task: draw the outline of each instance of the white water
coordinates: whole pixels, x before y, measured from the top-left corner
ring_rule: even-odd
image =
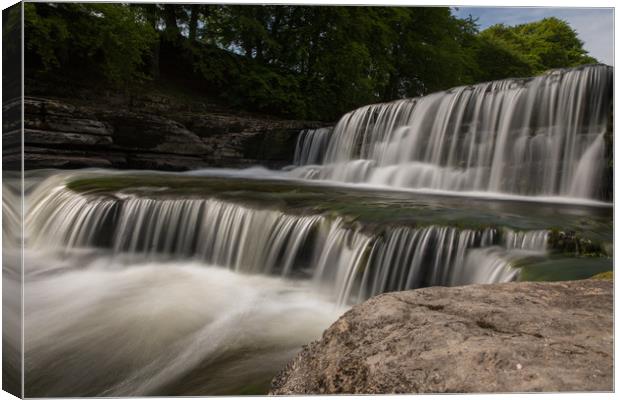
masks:
[[[350,305],[380,293],[426,286],[505,282],[518,279],[519,270],[513,266],[525,258],[546,254],[547,231],[517,231],[495,227],[468,228],[410,223],[368,226],[326,214],[304,213],[213,198],[160,196],[157,188],[142,188],[141,195],[119,192],[104,195],[78,194],[65,188],[66,181],[86,173],[58,173],[38,183],[27,182],[25,301],[26,396],[97,396],[231,394],[266,391],[269,380],[304,344],[313,340]],[[276,172],[263,169],[194,171],[189,174],[279,179],[309,178],[368,186],[510,198],[573,202],[576,196],[588,203],[600,201],[611,71],[603,66],[554,72],[539,78],[488,83],[414,99],[360,108],[344,116],[334,129],[307,130],[299,137],[293,170]],[[5,280],[4,293],[19,293],[19,278]],[[17,213],[3,207],[6,222],[16,225]],[[13,255],[17,242],[5,241],[5,254]]]
[[[299,165],[320,164],[326,151],[332,129],[330,128],[319,128],[317,129],[307,129],[300,132],[297,142],[294,158],[294,165]]]
[[[424,97],[362,107],[343,116],[334,128],[320,166],[312,165],[322,157],[309,157],[308,165],[291,171],[294,177],[418,189],[500,193],[528,196],[557,196],[603,200],[605,187],[602,172],[606,162],[604,136],[609,118],[613,69],[600,65],[574,69],[558,70],[536,78],[498,81],[458,88]],[[306,131],[295,154],[318,154],[325,146],[325,130]],[[296,157],[296,163],[303,161],[304,157]]]
[[[317,290],[329,293],[337,304],[361,300],[378,293],[435,285],[455,285],[490,282],[487,275],[476,273],[463,273],[462,268],[471,249],[497,247],[509,254],[514,250],[526,250],[543,254],[546,248],[547,233],[543,231],[516,232],[508,229],[485,228],[476,230],[442,226],[390,226],[369,228],[357,223],[347,223],[342,218],[322,215],[291,214],[277,209],[261,208],[210,198],[186,198],[178,199],[144,195],[138,196],[120,193],[116,195],[82,195],[66,189],[61,178],[53,176],[31,195],[26,222],[26,235],[29,246],[35,249],[60,249],[67,252],[77,248],[94,247],[109,249],[113,254],[139,257],[145,260],[194,260],[231,269],[237,272],[312,279],[316,284]],[[499,271],[490,271],[493,283],[515,279],[517,274],[508,261],[494,264]],[[494,253],[493,258],[502,258]]]
[[[49,252],[29,252],[26,259],[28,267],[25,292],[26,394],[30,396],[116,396],[182,394],[230,394],[245,390],[265,390],[270,380],[303,345],[317,338],[343,311],[311,289],[308,283],[287,281],[274,277],[241,274],[195,262],[139,262],[96,254],[75,256],[73,265]]]
[[[208,198],[173,198],[158,196],[156,188],[143,188],[140,196],[119,192],[103,195],[79,194],[66,188],[64,183],[82,173],[53,174],[34,188],[27,198],[24,305],[25,309],[26,396],[101,396],[233,394],[266,392],[271,378],[297,353],[302,345],[316,339],[350,305],[382,292],[436,285],[505,282],[518,278],[518,270],[512,265],[524,257],[545,255],[547,239],[546,231],[521,232],[496,228],[470,229],[442,226],[400,226],[368,227],[326,215],[306,215]],[[19,280],[5,280],[5,292],[19,293]]]

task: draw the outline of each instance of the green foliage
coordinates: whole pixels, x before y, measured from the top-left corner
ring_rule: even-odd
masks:
[[[480,35],[474,49],[478,70],[477,80],[482,81],[488,81],[501,79],[507,77],[525,77],[535,75],[534,69],[525,55],[521,54],[508,46],[502,41],[490,35]]]
[[[140,69],[143,62],[143,57],[147,55],[157,37],[155,31],[135,9],[119,4],[80,4],[76,3],[64,4],[25,3],[26,48],[30,55],[30,61],[39,66],[42,72],[57,72],[61,69],[95,74],[115,83],[122,83],[146,76]]]
[[[585,51],[575,33],[566,22],[553,18],[512,27],[497,25],[480,32],[474,18],[461,19],[454,17],[448,7],[369,7],[266,5],[243,6],[235,5],[112,4],[26,3],[26,52],[29,75],[56,74],[74,77],[81,75],[114,83],[130,84],[138,78],[177,80],[216,97],[231,106],[296,118],[335,120],[345,112],[364,104],[414,96],[480,81],[533,75],[551,68],[566,67],[595,62]]]
[[[526,74],[538,74],[549,69],[575,66],[597,62],[594,58],[590,57],[583,48],[583,42],[579,40],[576,33],[566,22],[556,18],[546,18],[539,21],[510,27],[501,24],[492,26],[480,33],[480,38],[500,49],[506,56],[510,55],[519,64],[519,68],[514,72],[522,76]],[[498,61],[496,65],[506,65]],[[529,64],[529,70],[524,66]]]
[[[59,66],[59,61],[58,59],[61,45],[66,42],[69,36],[69,32],[67,27],[68,21],[61,15],[56,14],[40,15],[37,11],[37,5],[33,3],[24,3],[24,18],[26,26],[26,37],[25,39],[26,49],[38,55],[45,71]]]
[[[260,65],[253,68],[249,69],[238,77],[238,84],[229,96],[233,102],[241,106],[249,104],[256,110],[269,112],[278,110],[286,116],[304,115],[304,103],[299,90],[298,81],[291,74],[278,73],[271,69]]]

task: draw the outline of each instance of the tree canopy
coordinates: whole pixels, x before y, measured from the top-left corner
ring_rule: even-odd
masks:
[[[334,6],[158,4],[25,3],[27,75],[38,80],[60,75],[78,79],[100,80],[128,90],[148,80],[173,80],[187,84],[231,106],[292,117],[332,120],[348,110],[368,103],[421,95],[454,86],[488,80],[532,75],[548,69],[597,62],[588,56],[576,34],[566,22],[553,18],[516,26],[495,25],[481,32],[474,18],[457,19],[447,7],[356,7]]]
[[[480,38],[504,49],[514,55],[531,69],[532,73],[540,73],[553,68],[571,67],[586,64],[597,63],[596,59],[587,55],[587,51],[583,47],[583,43],[578,37],[576,33],[565,21],[551,17],[535,22],[513,26],[506,26],[502,24],[494,25],[481,32]]]

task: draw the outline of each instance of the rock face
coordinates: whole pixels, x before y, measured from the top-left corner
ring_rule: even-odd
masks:
[[[320,340],[309,345],[273,380],[271,394],[367,393],[427,393],[565,391],[613,391],[613,283],[608,281],[584,280],[558,283],[515,283],[447,288],[437,287],[380,295],[352,308],[328,329]]]
[[[46,98],[26,97],[24,103],[24,164],[26,169],[95,167],[140,169],[181,170],[205,167],[244,167],[259,164],[269,167],[278,168],[292,163],[297,136],[302,129],[317,127],[322,124],[315,122],[276,119],[240,113],[222,112],[213,109],[203,110],[172,103],[168,98],[153,98],[134,100],[129,104],[118,104],[90,101],[83,105],[77,105],[70,101]],[[13,151],[5,151],[4,167],[20,164],[20,137],[17,130],[15,135],[4,135],[5,148]],[[20,103],[16,101],[13,107],[19,110]]]

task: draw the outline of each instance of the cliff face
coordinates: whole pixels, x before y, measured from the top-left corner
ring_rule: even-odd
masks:
[[[478,285],[450,288],[436,287],[379,295],[348,311],[324,333],[322,339],[309,345],[273,380],[271,394],[323,394],[346,393],[369,394],[392,393],[456,393],[552,391],[613,391],[613,283],[609,281],[583,280],[557,283],[513,283],[494,285]]]
[[[126,104],[115,105],[108,102],[99,103],[91,101],[83,105],[71,101],[36,97],[26,97],[24,103],[24,156],[26,169],[100,167],[107,168],[181,170],[205,167],[244,167],[258,164],[277,169],[291,163],[299,130],[321,126],[318,122],[273,119],[248,114],[203,110],[172,103],[170,99],[151,97]],[[19,144],[19,134],[5,137],[5,148],[17,148]],[[5,153],[4,165],[19,163],[19,154]]]

